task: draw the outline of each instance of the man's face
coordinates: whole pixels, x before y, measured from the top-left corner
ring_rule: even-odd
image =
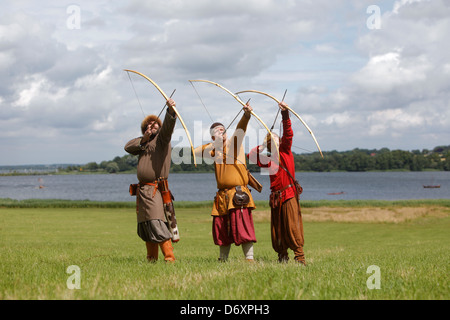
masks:
[[[147,126],[147,128],[146,133],[150,133],[152,135],[154,135],[158,133],[160,126],[159,128],[159,124],[155,121],[151,121]],[[151,129],[151,132],[150,131]]]
[[[219,140],[225,141],[227,137],[225,128],[222,126],[218,126],[213,129],[213,134],[212,138],[214,141]]]
[[[280,137],[279,139],[278,135],[274,134],[272,135],[273,137],[273,141],[275,141],[276,145],[279,146],[280,144]],[[267,142],[267,147],[270,152],[272,148],[272,139],[269,139]]]

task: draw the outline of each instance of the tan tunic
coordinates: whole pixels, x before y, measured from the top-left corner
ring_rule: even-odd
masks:
[[[157,136],[143,146],[140,145],[142,137],[130,140],[125,146],[125,151],[134,155],[139,155],[137,170],[137,177],[140,184],[147,183],[152,183],[159,178],[168,178],[171,162],[171,139],[176,121],[176,117],[172,117],[167,111],[165,119]],[[136,195],[138,199],[137,217],[138,223],[155,219],[166,221],[164,213],[163,202],[160,192],[154,192],[155,187],[150,185],[141,185],[139,191]]]
[[[228,214],[229,209],[235,208],[232,200],[236,191],[235,186],[241,186],[242,190],[248,194],[250,198],[250,203],[245,207],[254,209],[255,205],[249,188],[247,187],[248,181],[248,173],[246,165],[246,158],[243,146],[242,144],[250,117],[244,114],[237,126],[233,135],[222,149],[224,150],[216,150],[213,142],[196,148],[196,155],[206,158],[214,158],[215,174],[218,191],[216,195],[211,215],[216,216]]]

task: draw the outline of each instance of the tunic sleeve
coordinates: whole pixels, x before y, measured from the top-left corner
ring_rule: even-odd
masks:
[[[124,148],[126,152],[131,154],[133,155],[137,155],[141,153],[144,149],[140,144],[142,137],[138,137],[129,141],[125,146]]]
[[[253,148],[247,156],[250,162],[257,164],[259,167],[263,167],[265,168],[270,167],[271,158],[265,155],[261,155],[260,150],[258,145],[257,147]]]
[[[281,112],[282,114],[283,134],[280,145],[280,149],[282,149],[286,151],[290,151],[292,146],[293,136],[294,136],[293,131],[291,125],[291,121],[289,117],[289,112],[290,111],[286,110]]]
[[[167,110],[158,138],[160,144],[167,145],[171,140],[171,138],[173,133],[177,118],[175,114],[174,118]]]

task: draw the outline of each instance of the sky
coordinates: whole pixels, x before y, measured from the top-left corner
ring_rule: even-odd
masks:
[[[125,155],[124,146],[129,140],[140,135],[140,123],[146,114],[158,114],[164,108],[165,100],[152,84],[136,74],[128,74],[124,69],[136,70],[150,77],[168,96],[176,89],[173,98],[195,146],[209,142],[208,129],[212,122],[220,121],[228,126],[242,107],[229,93],[211,84],[195,83],[194,88],[188,80],[203,79],[218,83],[232,92],[255,90],[266,92],[281,100],[286,91],[285,101],[310,127],[323,151],[362,149],[420,150],[450,143],[450,1],[446,0],[241,0],[67,1],[3,1],[0,16],[0,165],[10,165],[101,162]],[[239,96],[245,102],[249,99],[254,112],[271,128],[278,108],[274,101],[262,95],[247,93]],[[297,153],[314,153],[318,149],[307,129],[297,118],[291,117],[294,131],[293,151]],[[266,131],[256,119],[250,119],[245,148],[251,148],[261,143]],[[172,147],[189,147],[186,133],[178,120],[172,139]],[[279,130],[279,116],[274,127]]]

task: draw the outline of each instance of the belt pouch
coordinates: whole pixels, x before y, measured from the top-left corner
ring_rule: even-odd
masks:
[[[249,201],[250,203],[250,198],[248,194],[242,190],[241,186],[236,186],[236,192],[233,197],[233,204],[238,207],[242,207],[248,205]]]
[[[281,198],[281,192],[277,191],[270,193],[270,199],[269,204],[271,208],[278,208],[280,206]]]
[[[129,192],[131,196],[136,196],[137,188],[138,188],[138,184],[131,184],[129,188]]]

